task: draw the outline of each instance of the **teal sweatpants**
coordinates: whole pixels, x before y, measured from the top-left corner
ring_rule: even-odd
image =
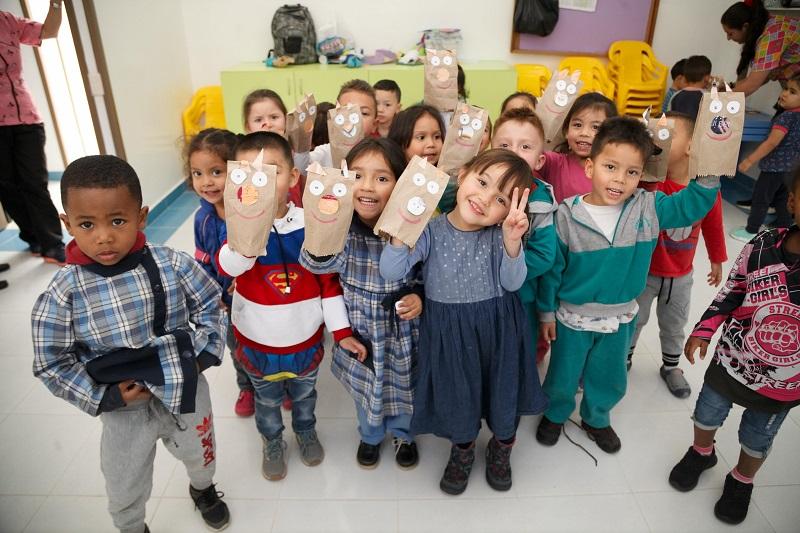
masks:
[[[584,392],[580,407],[581,418],[587,424],[596,428],[603,428],[610,425],[609,411],[623,398],[626,391],[627,382],[626,359],[631,340],[636,328],[636,319],[629,323],[621,325],[616,333],[602,333],[572,330],[556,319],[556,339],[552,344],[550,362],[543,388],[550,401],[550,407],[544,414],[551,422],[563,424],[575,409],[575,396],[582,376]]]

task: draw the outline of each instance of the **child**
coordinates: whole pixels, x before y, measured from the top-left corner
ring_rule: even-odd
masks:
[[[713,508],[715,516],[726,523],[738,524],[746,518],[753,488],[753,479],[768,455],[773,441],[790,409],[800,405],[800,349],[797,332],[800,325],[800,214],[800,171],[796,170],[790,184],[789,209],[794,215],[794,224],[790,229],[776,228],[763,232],[744,246],[731,271],[728,280],[699,321],[687,342],[684,352],[690,363],[694,364],[694,352],[699,348],[700,358],[704,360],[711,338],[722,323],[723,329],[712,360],[705,374],[704,383],[695,407],[693,444],[670,473],[669,482],[676,490],[689,491],[696,487],[701,473],[717,464],[714,442],[716,431],[723,423],[734,403],[745,408],[738,431],[741,448],[737,464],[726,476],[722,495]]]
[[[736,229],[730,233],[731,237],[743,242],[751,240],[760,229],[770,205],[774,205],[776,214],[775,227],[788,227],[793,220],[785,205],[788,195],[787,183],[788,177],[800,158],[800,91],[800,74],[796,74],[788,81],[779,98],[778,104],[784,110],[774,118],[768,138],[757,147],[754,152],[741,161],[738,168],[742,172],[747,172],[754,164],[758,163],[761,171],[755,185],[753,192],[752,204],[746,227]]]
[[[217,271],[213,259],[226,239],[225,213],[223,196],[227,171],[227,161],[234,159],[237,136],[226,130],[211,128],[201,131],[191,139],[185,150],[188,172],[187,181],[200,198],[200,208],[195,214],[194,227],[195,259],[210,276],[222,287],[222,304],[229,313],[232,297],[232,279],[222,275]],[[236,401],[234,411],[239,416],[246,417],[254,415],[254,394],[252,384],[234,355],[236,351],[236,340],[228,317],[228,325],[226,339],[236,373],[236,380],[240,392]]]
[[[384,79],[374,83],[375,95],[377,103],[377,117],[376,121],[377,127],[377,133],[382,137],[386,137],[396,114],[401,110],[401,89],[394,80]]]
[[[684,58],[675,63],[671,69],[670,73],[673,81],[671,86],[667,90],[662,105],[662,113],[666,113],[668,111],[671,100],[676,93],[686,87],[686,79],[683,73],[684,67],[686,62],[686,58]]]
[[[509,490],[512,484],[510,456],[520,415],[539,413],[546,405],[532,357],[525,312],[516,293],[525,281],[527,270],[521,241],[528,228],[526,210],[532,178],[527,162],[507,150],[489,150],[476,156],[460,170],[456,209],[431,220],[412,250],[395,239],[383,249],[380,262],[380,274],[387,280],[401,280],[421,261],[426,287],[425,312],[422,317],[412,425],[412,434],[433,433],[452,442],[450,457],[440,483],[441,490],[455,496],[466,489],[475,456],[475,442],[483,417],[493,434],[486,451],[486,481],[496,490]]]
[[[421,285],[415,283],[416,271],[397,281],[387,281],[380,276],[379,261],[385,242],[372,231],[405,167],[405,159],[399,147],[389,139],[365,139],[355,146],[347,156],[348,168],[356,173],[353,195],[355,213],[344,250],[334,256],[316,257],[303,250],[300,263],[313,273],[338,273],[341,277],[348,314],[355,336],[371,347],[366,360],[356,360],[351,353],[338,347],[333,350],[332,371],[347,389],[355,401],[361,439],[356,456],[358,464],[364,468],[376,468],[380,457],[380,446],[387,432],[392,433],[396,463],[403,468],[413,468],[418,463],[418,451],[410,432],[412,409],[412,368],[415,362],[418,337],[418,315],[422,312]]]
[[[407,162],[415,155],[426,158],[432,164],[437,164],[443,144],[445,125],[439,112],[433,107],[424,104],[420,104],[409,107],[397,114],[388,134],[388,138],[395,142],[403,149]]]
[[[591,151],[594,138],[601,124],[608,118],[617,116],[617,109],[613,102],[599,93],[586,93],[576,99],[564,120],[562,131],[565,141],[553,152],[545,152],[545,160],[539,172],[543,180],[552,185],[556,202],[560,203],[565,199],[578,194],[585,194],[591,191],[592,185],[586,174],[585,165]]]
[[[189,493],[207,525],[216,531],[227,527],[230,513],[213,484],[216,451],[208,384],[202,373],[209,366],[221,364],[225,319],[219,302],[221,289],[191,258],[170,248],[146,243],[143,232],[149,208],[143,207],[140,184],[134,169],[115,156],[103,155],[78,158],[66,168],[61,179],[62,220],[73,239],[67,246],[67,266],[61,269],[35,303],[32,314],[34,353],[33,372],[49,390],[102,422],[101,465],[109,500],[108,507],[115,526],[122,532],[145,532],[145,505],[151,493],[155,444],[160,438],[169,452],[185,464],[190,481]]]
[[[680,112],[688,115],[694,120],[696,120],[703,93],[708,87],[711,79],[712,63],[706,56],[697,55],[687,58],[683,68],[683,72],[686,84],[684,88],[675,93],[670,102],[669,110]]]
[[[592,192],[571,198],[560,205],[556,216],[557,246],[555,266],[541,278],[538,299],[542,336],[553,343],[549,367],[543,388],[551,402],[537,429],[536,438],[542,444],[552,446],[559,440],[562,426],[574,409],[579,380],[583,379],[584,393],[580,408],[581,426],[603,451],[613,454],[621,448],[620,441],[610,424],[610,411],[625,394],[627,377],[625,361],[636,322],[637,305],[635,298],[643,291],[651,257],[661,229],[689,226],[706,214],[716,200],[719,184],[718,177],[699,177],[681,191],[670,196],[637,188],[645,163],[653,148],[652,139],[640,119],[618,117],[607,120],[599,129],[586,164],[586,174],[591,180]]]
[[[709,285],[718,286],[722,276],[722,263],[727,260],[722,214],[721,198],[718,194],[713,207],[701,221],[685,228],[661,231],[653,254],[645,289],[637,299],[639,313],[636,328],[628,355],[627,369],[630,369],[635,346],[642,329],[648,321],[653,300],[657,299],[656,314],[658,319],[662,356],[662,365],[659,372],[671,393],[678,398],[687,398],[692,392],[678,365],[685,337],[684,328],[687,322],[693,281],[692,265],[700,231],[702,230],[712,269],[707,278]],[[665,181],[657,184],[657,189],[668,196],[682,190],[689,184],[688,170],[691,139],[695,122],[687,115],[671,111],[666,116],[674,120],[675,126],[668,162],[668,174]]]
[[[485,150],[490,146],[491,142],[493,126],[492,125],[491,119],[487,114],[485,127],[484,131],[479,148],[479,152],[483,152]]]
[[[525,91],[518,91],[506,97],[501,106],[501,115],[512,109],[524,108],[534,113],[538,101],[535,95]]]
[[[276,215],[264,255],[257,257],[245,257],[224,244],[218,253],[218,267],[223,274],[237,278],[232,305],[232,322],[239,345],[236,356],[255,387],[255,420],[263,441],[262,474],[270,481],[284,479],[287,470],[280,405],[285,389],[292,401],[292,425],[304,465],[314,466],[323,462],[324,450],[315,431],[316,380],[319,364],[323,356],[322,327],[326,326],[343,349],[363,354],[364,347],[353,339],[347,318],[341,288],[335,275],[314,276],[299,264],[300,248],[304,239],[303,210],[286,201],[289,188],[297,182],[299,173],[292,163],[291,149],[285,138],[270,132],[259,132],[246,136],[237,147],[236,160],[254,160],[263,149],[263,163],[277,165]]]

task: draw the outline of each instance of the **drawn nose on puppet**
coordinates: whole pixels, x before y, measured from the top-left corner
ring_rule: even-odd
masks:
[[[242,204],[247,205],[251,205],[257,202],[258,198],[258,193],[255,187],[249,184],[241,187],[237,190],[237,197]]]
[[[467,139],[471,139],[474,135],[474,131],[471,127],[467,126],[463,126],[465,127],[460,128],[458,132],[460,138]]]
[[[447,69],[441,68],[436,70],[435,76],[439,82],[445,82],[449,80],[450,76],[450,74]]]
[[[335,195],[327,194],[322,197],[319,201],[318,206],[319,211],[324,214],[329,215],[335,214],[339,209],[339,202]]]
[[[349,133],[354,127],[355,125],[352,123],[348,121],[345,121],[344,125],[342,127],[344,130],[345,131]]]

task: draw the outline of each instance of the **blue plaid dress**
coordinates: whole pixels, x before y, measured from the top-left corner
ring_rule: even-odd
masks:
[[[417,275],[413,272],[402,280],[393,282],[385,281],[379,274],[379,261],[385,242],[373,234],[355,215],[343,251],[318,263],[304,249],[299,262],[312,273],[339,273],[351,327],[370,346],[374,371],[337,345],[334,348],[331,366],[333,373],[367,414],[369,425],[380,426],[384,416],[411,415],[413,411],[413,395],[412,370],[416,360],[419,324],[419,319],[401,320],[395,314],[392,305],[388,311],[382,304],[386,297],[417,284]]]

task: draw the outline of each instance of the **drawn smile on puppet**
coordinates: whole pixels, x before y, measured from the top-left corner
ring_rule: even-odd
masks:
[[[244,219],[249,220],[259,218],[265,213],[263,208],[252,214],[252,206],[258,202],[259,196],[259,189],[263,188],[267,183],[268,179],[266,173],[259,171],[253,173],[250,183],[243,184],[247,177],[247,173],[242,169],[236,169],[231,172],[231,179],[238,187],[235,194],[238,201],[231,204],[234,208],[235,214]]]
[[[451,76],[446,67],[452,67],[453,63],[453,57],[449,55],[445,55],[444,57],[436,56],[431,57],[430,63],[434,68],[434,76],[437,82],[435,86],[440,89],[450,89],[457,80]],[[435,68],[440,66],[445,65],[441,68]]]
[[[398,213],[403,220],[411,224],[419,224],[428,207],[424,199],[420,196],[413,196],[406,202],[405,211],[402,207],[398,208]],[[439,183],[433,180],[428,180],[423,173],[416,173],[412,178],[413,184],[421,188],[425,188],[429,194],[436,195],[440,189]],[[412,217],[408,217],[409,213]]]
[[[459,118],[460,127],[455,142],[460,145],[470,148],[474,145],[472,140],[477,132],[483,132],[483,122],[478,118],[470,119],[469,114],[463,113]]]
[[[358,133],[358,123],[360,122],[360,118],[359,114],[354,112],[350,114],[347,118],[342,114],[337,115],[334,120],[335,124],[340,127],[341,133],[347,138],[354,140],[351,142],[342,142],[346,146],[353,146],[357,143],[355,139]]]
[[[318,202],[316,210],[322,215],[336,215],[329,219],[318,216],[314,209],[309,210],[314,219],[324,224],[328,224],[335,223],[338,219],[338,213],[340,209],[340,204],[339,199],[347,194],[347,186],[343,183],[335,183],[331,189],[333,194],[328,194],[322,195],[325,189],[324,184],[318,180],[313,180],[308,186],[311,193],[315,196],[321,196]]]
[[[733,129],[730,124],[727,116],[716,114],[722,111],[723,105],[720,100],[716,99],[709,104],[709,110],[716,115],[711,120],[709,128],[705,133],[709,138],[716,141],[724,141],[730,138],[733,133]],[[729,114],[735,114],[739,112],[741,105],[736,101],[728,101],[726,108]]]

